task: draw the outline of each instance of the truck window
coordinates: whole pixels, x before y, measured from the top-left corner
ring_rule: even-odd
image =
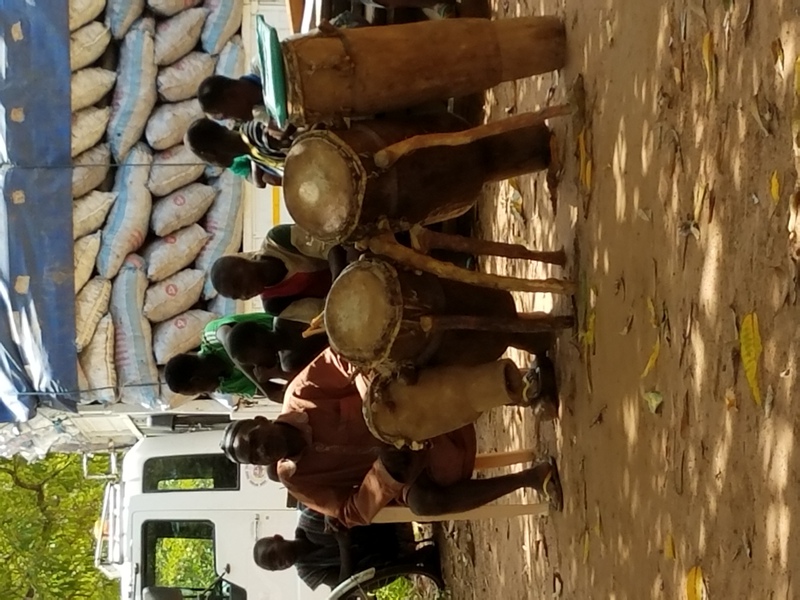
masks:
[[[206,454],[202,455],[168,456],[151,458],[146,461],[143,468],[143,491],[147,493],[167,491],[188,491],[201,489],[214,490],[238,490],[240,485],[239,478],[239,466],[231,462],[222,454]]]
[[[142,524],[142,562],[142,587],[159,586],[177,588],[187,591],[202,591],[214,581],[217,575],[215,566],[214,543],[214,525],[210,520],[148,520]]]

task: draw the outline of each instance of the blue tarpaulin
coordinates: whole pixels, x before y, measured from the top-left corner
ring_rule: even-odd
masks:
[[[71,134],[68,2],[64,0],[0,0],[0,191],[3,201],[0,207],[0,386],[0,421],[27,420],[41,403],[74,411],[77,387],[74,302],[71,180]]]

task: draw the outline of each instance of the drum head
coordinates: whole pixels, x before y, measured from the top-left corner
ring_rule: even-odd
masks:
[[[366,173],[356,153],[334,134],[327,131],[316,131],[299,136],[292,146],[285,161],[283,183],[284,198],[288,211],[296,223],[312,236],[322,241],[339,243],[346,240],[355,228],[359,220],[366,181]]]
[[[325,326],[331,346],[346,359],[357,364],[370,365],[385,359],[388,355],[401,325],[403,309],[401,289],[396,270],[387,263],[362,260],[348,266],[334,282],[326,301],[324,316]]]

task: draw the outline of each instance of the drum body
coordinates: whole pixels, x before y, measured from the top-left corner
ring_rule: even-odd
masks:
[[[378,375],[370,382],[363,406],[363,412],[367,425],[377,438],[399,447],[406,445],[417,447],[419,443],[455,430],[475,422],[483,412],[498,406],[521,403],[523,399],[523,381],[519,370],[511,360],[503,359],[474,367],[455,366],[433,367],[421,371],[418,381],[412,385],[404,383],[396,376]]]
[[[415,223],[433,223],[460,216],[472,206],[482,189],[487,166],[482,159],[482,148],[475,145],[430,148],[410,155],[384,171],[375,167],[373,160],[374,153],[393,143],[421,134],[462,130],[466,124],[452,114],[419,116],[411,120],[379,120],[354,122],[348,130],[314,131],[298,136],[285,161],[283,187],[286,206],[294,221],[313,237],[330,243],[351,243],[378,233],[382,227],[395,231],[405,230]]]
[[[566,63],[566,42],[564,25],[557,17],[542,16],[494,20],[480,19],[450,19],[407,24],[328,31],[290,38],[282,43],[286,76],[289,120],[300,127],[343,117],[369,116],[415,106],[428,102],[479,93],[500,83],[560,69]]]
[[[473,366],[495,361],[505,352],[509,342],[508,336],[479,331],[424,331],[420,324],[420,317],[428,315],[516,316],[514,299],[509,292],[440,279],[432,275],[402,270],[379,258],[361,260],[348,266],[335,281],[326,301],[325,324],[331,347],[349,361],[363,369],[386,373],[395,373],[406,367],[449,365]]]

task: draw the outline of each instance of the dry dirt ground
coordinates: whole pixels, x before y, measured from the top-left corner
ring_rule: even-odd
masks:
[[[699,565],[711,599],[800,599],[800,457],[796,456],[799,404],[794,402],[800,341],[787,227],[796,175],[791,135],[800,4],[788,1],[636,0],[504,0],[491,6],[495,18],[556,13],[566,21],[569,61],[561,73],[503,85],[487,93],[483,114],[488,122],[570,99],[573,82],[582,75],[586,94],[586,158],[591,164],[591,181],[580,181],[579,117],[551,121],[564,163],[555,211],[541,174],[489,187],[478,209],[478,232],[486,238],[520,241],[542,249],[567,248],[571,263],[565,271],[502,260],[486,262],[485,270],[532,277],[547,272],[572,278],[580,285],[574,304],[580,325],[560,337],[556,355],[561,387],[562,416],[535,435],[532,414],[521,409],[500,410],[480,420],[479,437],[482,451],[537,447],[558,458],[565,494],[565,511],[547,518],[457,524],[446,527],[445,566],[453,598],[552,598],[555,584],[562,598],[632,600],[686,597],[687,571]],[[740,355],[739,329],[747,313],[756,313],[763,349],[757,364],[762,406],[755,403]],[[519,295],[524,309],[572,311],[569,300]],[[702,47],[707,33],[716,66],[710,85]],[[664,399],[658,414],[651,413],[643,395],[655,391]],[[657,339],[661,348],[649,373],[645,373]]]

